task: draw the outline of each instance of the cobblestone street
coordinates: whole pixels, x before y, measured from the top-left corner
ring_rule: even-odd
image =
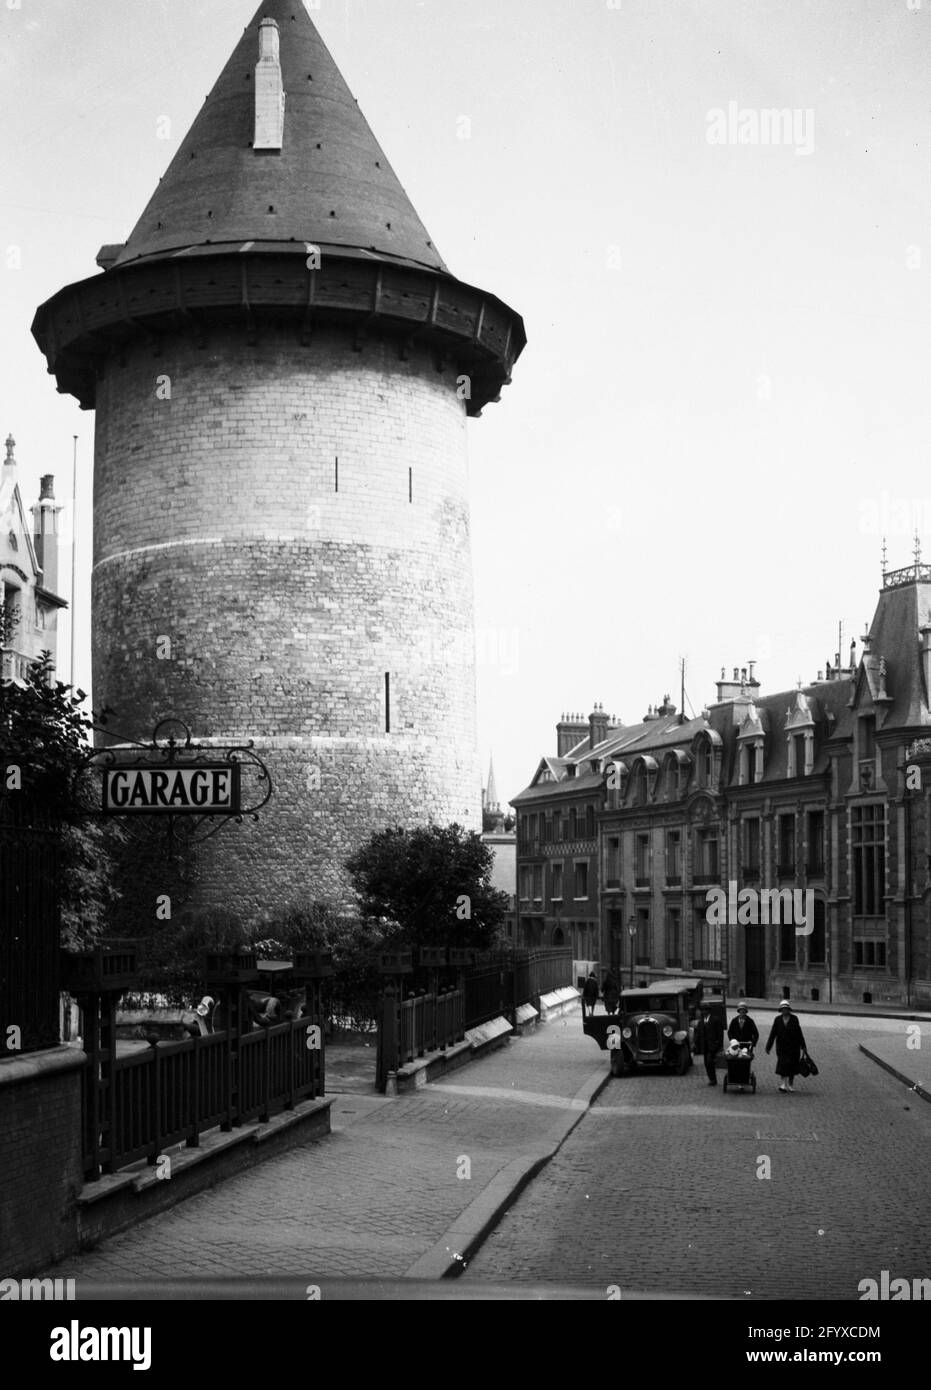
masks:
[[[820,1076],[799,1083],[796,1095],[778,1093],[773,1060],[758,1049],[756,1095],[709,1088],[700,1064],[686,1076],[643,1074],[611,1081],[553,1160],[504,1218],[462,1276],[468,1280],[540,1280],[617,1285],[623,1290],[805,1299],[856,1299],[858,1281],[889,1269],[893,1277],[929,1277],[931,1107],[858,1052],[861,1041],[901,1039],[902,1060],[927,1054],[905,1051],[906,1025],[896,1020],[800,1015]],[[771,1180],[756,1176],[762,1155],[771,1158]],[[757,1017],[764,1041],[772,1015]]]

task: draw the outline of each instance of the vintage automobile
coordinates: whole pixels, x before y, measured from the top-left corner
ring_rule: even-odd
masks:
[[[619,1014],[592,1016],[583,1020],[583,1031],[597,1041],[600,1048],[609,1052],[611,1075],[622,1076],[640,1066],[673,1068],[683,1075],[692,1064],[692,1036],[701,989],[700,981],[677,980],[672,982],[656,981],[652,986],[621,991]]]

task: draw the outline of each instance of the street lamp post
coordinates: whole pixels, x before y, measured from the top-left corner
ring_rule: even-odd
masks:
[[[633,988],[634,984],[635,943],[638,927],[636,915],[632,914],[629,919],[628,924],[628,931],[630,939],[630,987]]]

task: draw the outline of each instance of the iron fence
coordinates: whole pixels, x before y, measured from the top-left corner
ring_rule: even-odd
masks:
[[[228,1032],[209,1034],[178,1042],[162,1043],[114,1058],[109,1068],[101,1066],[101,1059],[89,1056],[84,1085],[97,1089],[96,1104],[83,1112],[95,1118],[84,1123],[84,1176],[93,1181],[103,1172],[112,1173],[144,1157],[152,1165],[171,1145],[199,1146],[200,1135],[217,1126],[226,1131],[256,1118],[265,1121],[270,1115],[323,1095],[325,1081],[322,1036],[308,1033],[314,1021],[304,1018],[239,1035]]]
[[[400,1002],[400,1031],[399,1050],[402,1065],[433,1051],[441,1051],[463,1039],[465,1030],[465,1000],[463,991],[456,989],[435,993],[423,991]]]

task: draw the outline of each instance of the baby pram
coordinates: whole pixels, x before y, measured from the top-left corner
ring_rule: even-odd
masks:
[[[726,1074],[722,1084],[725,1093],[729,1088],[743,1090],[749,1086],[752,1092],[756,1093],[756,1078],[752,1069],[753,1051],[752,1045],[741,1046],[733,1042],[725,1053],[726,1065]]]

